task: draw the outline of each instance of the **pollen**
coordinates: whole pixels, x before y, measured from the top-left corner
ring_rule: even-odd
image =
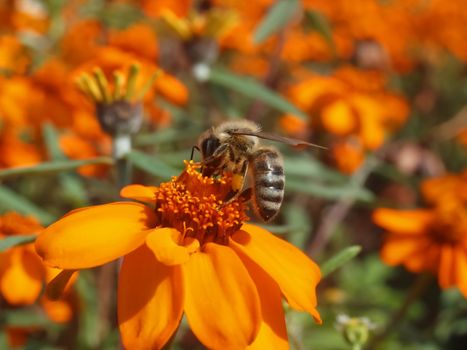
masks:
[[[229,237],[239,229],[244,221],[248,220],[246,209],[246,204],[241,198],[225,201],[227,194],[231,191],[232,174],[226,174],[218,178],[208,177],[203,176],[200,172],[201,164],[186,161],[184,170],[180,176],[172,178],[170,182],[161,184],[154,194],[156,198],[155,207],[158,225],[165,227],[172,227],[181,232],[184,238],[190,237],[195,238],[200,242],[201,246],[205,243],[210,242],[227,245]]]

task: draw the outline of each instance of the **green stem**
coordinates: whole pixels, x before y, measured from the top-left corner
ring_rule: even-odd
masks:
[[[112,156],[115,162],[116,180],[117,189],[118,191],[124,186],[129,184],[131,180],[131,165],[126,156],[131,152],[131,138],[129,134],[124,134],[122,135],[115,135],[112,140]]]

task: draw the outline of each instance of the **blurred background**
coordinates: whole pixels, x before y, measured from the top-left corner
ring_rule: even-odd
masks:
[[[260,0],[254,1],[226,0],[89,1],[83,0],[0,0],[0,239],[0,349],[115,349],[120,347],[115,312],[115,281],[104,268],[82,271],[71,289],[58,301],[47,300],[41,292],[54,273],[44,269],[31,244],[39,230],[74,208],[116,201],[121,184],[136,183],[155,186],[179,174],[201,132],[226,120],[247,119],[259,123],[265,131],[322,145],[328,149],[299,149],[275,143],[285,157],[286,195],[280,215],[270,224],[262,225],[301,248],[323,267],[325,275],[318,288],[319,310],[325,323],[318,327],[308,315],[286,310],[291,349],[360,349],[362,344],[373,349],[465,349],[467,338],[467,262],[467,6],[464,0]],[[430,215],[434,224],[423,232],[436,247],[455,247],[457,256],[447,268],[437,252],[423,263],[423,251],[406,255],[391,237],[418,219],[404,216],[403,210],[420,210]],[[184,321],[173,342],[172,349],[202,349]],[[106,119],[109,114],[126,115],[139,120],[132,124]],[[397,209],[389,214],[381,207]]]

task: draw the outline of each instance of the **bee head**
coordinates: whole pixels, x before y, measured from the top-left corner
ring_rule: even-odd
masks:
[[[213,154],[220,145],[220,140],[214,134],[210,133],[207,137],[201,139],[199,143],[199,147],[201,151],[203,158],[204,159],[213,155]]]

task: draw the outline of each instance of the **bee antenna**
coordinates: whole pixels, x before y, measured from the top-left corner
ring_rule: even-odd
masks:
[[[192,147],[191,153],[190,160],[194,160],[193,159],[195,148],[199,153],[200,151],[199,147],[195,145],[195,146]]]

